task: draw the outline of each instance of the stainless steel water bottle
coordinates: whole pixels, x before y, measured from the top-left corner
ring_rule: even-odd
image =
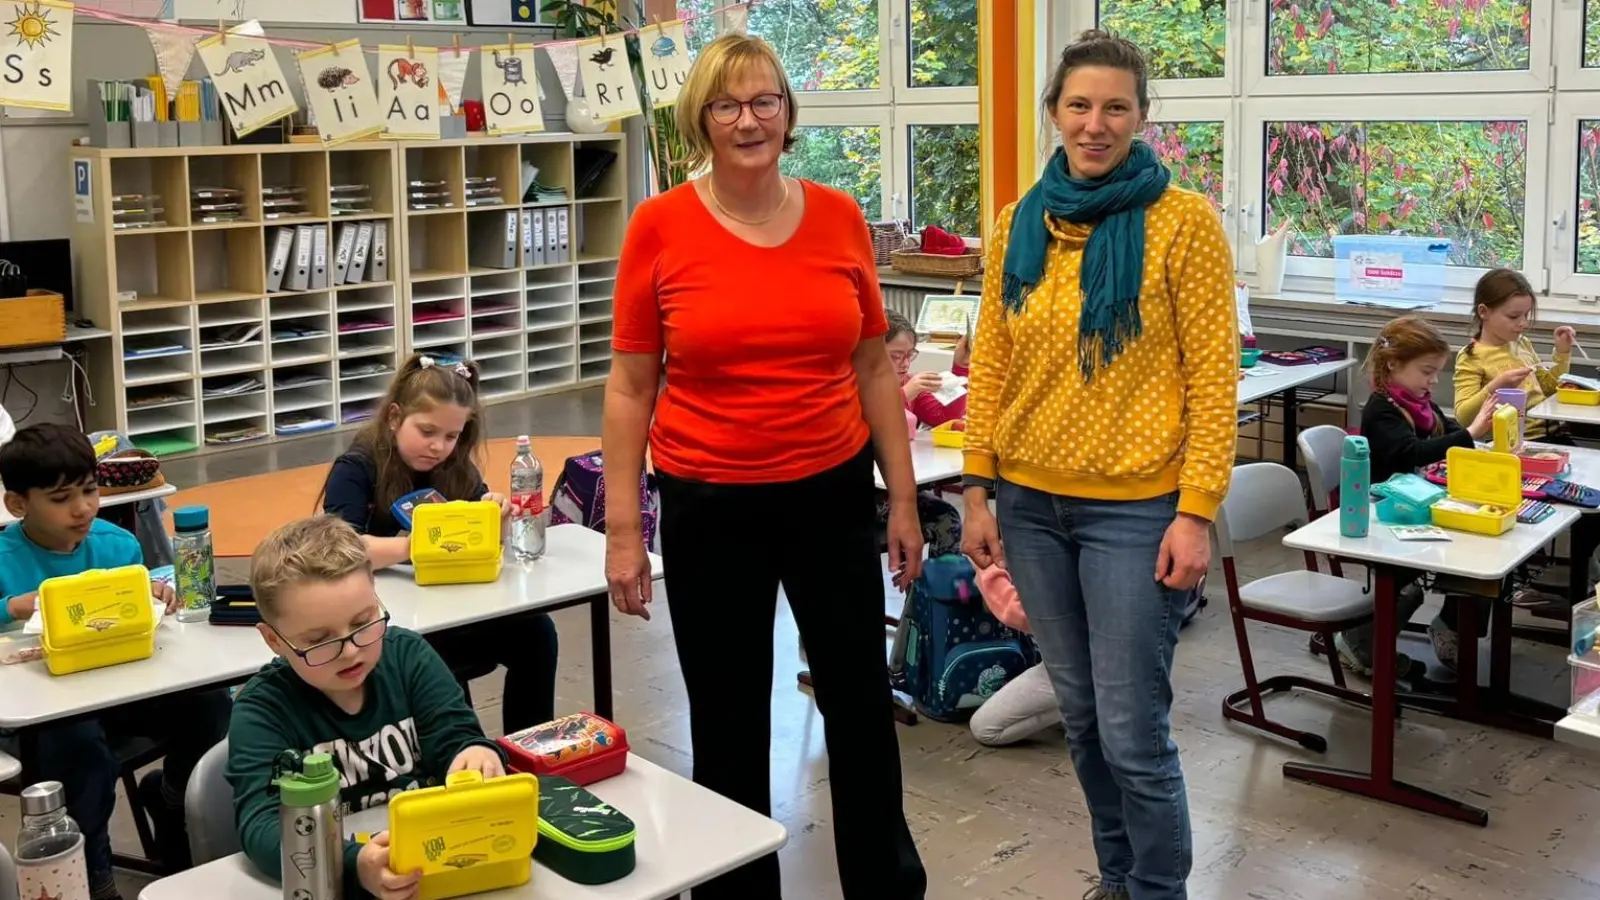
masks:
[[[342,900],[342,879],[344,866],[342,813],[339,795],[340,777],[328,753],[314,753],[301,756],[297,751],[285,750],[275,759],[273,783],[280,791],[280,815],[282,894],[284,900]]]

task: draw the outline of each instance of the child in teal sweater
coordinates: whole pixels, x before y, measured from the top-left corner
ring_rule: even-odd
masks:
[[[281,877],[278,795],[270,784],[274,759],[283,749],[329,753],[341,775],[341,801],[347,813],[383,805],[399,792],[441,783],[448,773],[472,768],[488,778],[504,775],[504,757],[487,737],[446,665],[421,636],[394,626],[376,593],[372,566],[361,538],[351,526],[333,517],[318,517],[284,525],[258,546],[251,560],[251,585],[264,622],[257,627],[278,658],[263,668],[237,695],[230,726],[227,777],[233,789],[237,828],[244,852],[265,875]],[[345,842],[345,883],[379,897],[407,896],[421,875],[390,873],[387,833],[379,833],[367,845]]]

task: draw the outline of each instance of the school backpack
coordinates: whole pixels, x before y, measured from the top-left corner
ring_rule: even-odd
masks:
[[[896,635],[890,666],[891,685],[910,696],[920,714],[937,721],[961,722],[1004,685],[1039,660],[1032,638],[1003,625],[987,608],[978,589],[975,569],[966,557],[952,554],[926,560],[922,573],[909,590]]]
[[[602,452],[597,450],[567,459],[552,491],[550,505],[552,525],[575,523],[599,532],[605,533],[605,503],[606,483],[603,471]],[[657,525],[659,510],[659,494],[653,474],[647,472],[642,475],[639,485],[643,532],[647,548],[652,552],[660,553]]]

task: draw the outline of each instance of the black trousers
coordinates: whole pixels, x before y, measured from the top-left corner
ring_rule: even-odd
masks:
[[[770,760],[774,616],[779,585],[785,590],[806,651],[827,744],[836,851],[843,898],[851,900],[920,900],[926,892],[926,875],[904,816],[900,758],[886,673],[883,574],[877,547],[873,461],[870,445],[845,464],[800,481],[752,485],[707,484],[660,474],[661,542],[669,611],[689,701],[695,782],[764,815],[771,815]],[[780,868],[775,853],[693,889],[694,900],[778,900],[781,896]]]

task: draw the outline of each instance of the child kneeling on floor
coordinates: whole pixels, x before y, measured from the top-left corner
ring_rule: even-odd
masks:
[[[510,513],[506,496],[489,491],[477,462],[485,458],[486,428],[479,393],[479,371],[474,363],[445,361],[415,354],[399,369],[375,414],[329,471],[321,500],[322,511],[341,518],[361,534],[376,569],[408,561],[411,541],[390,511],[395,501],[418,489],[431,488],[448,500],[489,500],[501,504],[503,515]],[[469,676],[484,663],[506,667],[502,707],[502,729],[509,734],[553,719],[559,635],[548,613],[525,612],[426,638],[453,672]]]
[[[260,872],[281,879],[279,798],[272,784],[274,759],[284,750],[328,753],[341,775],[340,799],[346,814],[383,805],[401,791],[440,784],[449,773],[471,769],[489,778],[505,775],[503,755],[486,735],[452,674],[437,653],[417,633],[394,627],[376,592],[371,560],[359,534],[337,518],[321,516],[281,526],[259,545],[252,557],[250,582],[263,621],[256,627],[277,657],[239,691],[231,717],[226,777],[233,789],[236,823],[242,848]],[[345,842],[344,881],[379,897],[414,896],[420,873],[390,873],[388,835],[380,832],[364,845]]]
[[[143,737],[166,743],[163,769],[146,774],[137,791],[154,824],[158,862],[173,872],[190,866],[190,853],[183,812],[184,793],[190,773],[203,754],[223,738],[230,704],[224,690],[157,699],[108,710],[96,717],[40,728],[37,737],[37,770],[29,777],[63,783],[70,813],[83,830],[91,896],[97,900],[119,898],[114,878],[109,822],[115,808],[120,765],[112,746],[120,739]],[[40,585],[47,579],[144,563],[139,542],[130,532],[97,517],[100,505],[95,452],[86,436],[77,428],[45,423],[22,428],[0,450],[0,475],[6,507],[20,521],[0,531],[0,625],[26,622],[36,610]],[[165,604],[168,615],[177,611],[177,599],[170,585],[153,584],[153,596]]]
[[[918,354],[914,326],[904,315],[891,311],[887,313],[888,330],[885,335],[885,344],[900,383],[905,407],[923,427],[933,427],[965,417],[966,399],[965,394],[946,405],[934,396],[944,377],[938,372],[910,373],[910,366]],[[933,491],[918,491],[917,512],[930,558],[960,553],[961,522],[959,513],[952,504],[942,499]],[[887,549],[886,530],[890,511],[887,492],[880,489],[877,494],[878,532],[880,539],[880,554]],[[964,337],[956,346],[952,374],[965,377],[971,356]]]
[[[1397,474],[1410,473],[1445,459],[1451,447],[1471,448],[1491,434],[1496,405],[1492,400],[1479,406],[1470,425],[1464,428],[1444,415],[1430,395],[1440,373],[1449,362],[1449,346],[1435,328],[1420,317],[1395,318],[1381,330],[1366,361],[1373,392],[1362,411],[1361,432],[1370,447],[1371,484],[1378,484]],[[1363,675],[1371,675],[1373,640],[1396,640],[1398,634],[1374,637],[1371,622],[1337,634],[1334,641],[1341,664]],[[1458,598],[1448,598],[1440,614],[1428,628],[1439,661],[1448,667],[1455,667],[1455,627]],[[1396,625],[1403,627],[1425,599],[1418,572],[1413,577],[1398,582]],[[1415,665],[1405,654],[1397,654],[1395,671],[1400,678],[1413,678]],[[1480,630],[1488,627],[1487,615],[1479,616]]]

